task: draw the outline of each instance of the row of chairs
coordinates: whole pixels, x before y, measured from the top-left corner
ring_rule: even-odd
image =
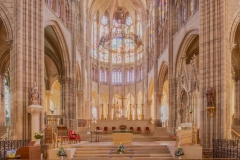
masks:
[[[137,127],[136,130],[136,132],[134,132],[134,128],[132,127],[131,127],[128,129],[133,131],[133,133],[137,133],[141,134],[142,132],[141,127]],[[149,127],[145,127],[145,131],[146,133],[150,133],[150,128]],[[108,127],[104,127],[103,131],[104,133],[108,133]],[[112,133],[115,129],[116,131],[116,127],[112,127]],[[96,130],[101,130],[100,127],[96,127]]]

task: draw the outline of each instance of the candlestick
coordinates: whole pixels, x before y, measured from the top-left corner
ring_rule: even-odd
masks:
[[[143,110],[144,104],[142,104],[142,120],[144,120],[144,114]]]
[[[108,105],[108,112],[107,119],[110,120],[109,107],[109,103]]]
[[[136,105],[136,109],[135,107],[136,112],[135,116],[135,120],[138,120],[137,109],[137,103]]]
[[[104,120],[103,111],[103,103],[102,105],[102,109],[101,120]]]
[[[132,120],[132,115],[131,108],[132,104],[130,104],[130,120]]]

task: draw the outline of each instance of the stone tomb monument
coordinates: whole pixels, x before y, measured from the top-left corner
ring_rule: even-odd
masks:
[[[193,139],[192,130],[192,123],[182,123],[178,126],[178,130],[177,135],[179,140],[178,145],[181,146],[188,145],[192,145],[192,137]]]

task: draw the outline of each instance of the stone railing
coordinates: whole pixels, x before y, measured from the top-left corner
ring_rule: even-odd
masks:
[[[238,140],[219,139],[213,139],[213,155],[212,153],[214,159],[215,158],[228,158],[226,159],[233,158],[239,158],[240,156],[240,141]]]
[[[65,120],[63,115],[46,115],[45,118],[45,125],[47,126],[52,125],[56,125],[54,126],[59,125],[64,125],[64,120]]]
[[[6,151],[8,150],[12,150],[12,149],[16,150],[20,148],[21,147],[27,146],[30,141],[31,140],[7,140],[5,141],[0,141],[0,155],[1,159],[5,159],[7,158],[6,155]]]
[[[235,131],[236,130],[231,129],[231,135],[232,139],[236,140],[240,140],[240,134]]]
[[[78,123],[78,127],[88,127],[92,124],[89,123],[92,123],[92,120],[84,119],[77,119]]]

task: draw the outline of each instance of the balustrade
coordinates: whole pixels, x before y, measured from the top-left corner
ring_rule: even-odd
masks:
[[[52,125],[56,125],[54,126],[59,125],[64,125],[64,116],[62,115],[46,115],[45,118],[45,125],[47,126]]]

